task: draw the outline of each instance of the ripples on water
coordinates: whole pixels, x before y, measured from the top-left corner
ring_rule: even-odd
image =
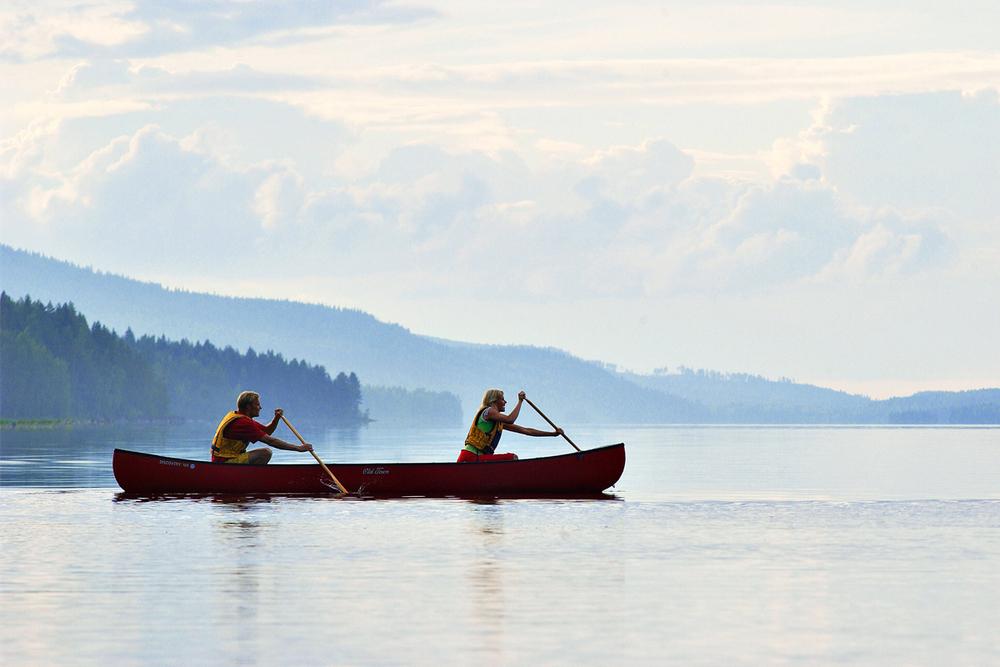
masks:
[[[626,440],[629,460],[613,499],[603,501],[418,499],[367,501],[304,497],[125,499],[113,487],[109,453],[114,446],[203,458],[203,434],[185,427],[163,432],[101,428],[2,436],[0,660],[5,664],[701,664],[997,664],[1000,660],[1000,437],[997,429],[618,428],[573,432],[574,441],[592,446]],[[328,432],[313,440],[330,460],[449,460],[454,454],[452,431],[425,431],[404,442],[391,430]],[[510,439],[510,448],[529,456],[563,451],[549,439]],[[279,452],[276,461],[299,462],[292,453]]]

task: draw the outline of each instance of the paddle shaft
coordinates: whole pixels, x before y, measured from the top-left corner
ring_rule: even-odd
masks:
[[[312,455],[322,468],[330,477],[340,491],[344,494],[348,494],[348,491],[341,483],[327,466],[323,462],[313,450],[309,450]],[[306,442],[296,429],[282,414],[281,419],[300,441],[304,446]]]
[[[555,429],[559,428],[529,399],[525,396],[525,401],[551,426]],[[581,451],[579,447],[563,432],[562,437],[578,451]]]

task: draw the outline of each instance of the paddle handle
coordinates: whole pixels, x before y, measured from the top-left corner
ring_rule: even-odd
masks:
[[[323,462],[313,450],[309,450],[312,455],[322,468],[330,477],[340,491],[344,494],[348,494],[348,491],[341,483],[327,466]],[[282,413],[281,418],[285,424],[300,441],[303,445],[307,443],[304,439],[290,422],[289,422]]]
[[[525,396],[525,401],[551,426],[555,429],[559,428],[529,399]],[[562,437],[573,446],[576,451],[581,451],[579,447],[563,432]]]

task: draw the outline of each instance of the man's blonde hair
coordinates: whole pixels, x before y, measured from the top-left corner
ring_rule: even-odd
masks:
[[[256,399],[259,399],[259,395],[257,392],[249,391],[242,391],[237,398],[237,410],[241,411]]]
[[[496,388],[486,389],[483,396],[481,407],[487,407],[500,398],[503,397],[504,391]]]

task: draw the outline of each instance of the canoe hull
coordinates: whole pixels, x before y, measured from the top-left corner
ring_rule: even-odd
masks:
[[[349,491],[377,497],[426,496],[491,497],[569,496],[600,493],[616,483],[624,470],[625,458],[624,443],[556,456],[520,460],[476,463],[390,463],[327,464]],[[114,475],[120,487],[129,495],[186,494],[330,494],[329,479],[317,464],[233,465],[160,456],[116,449],[113,458]]]

